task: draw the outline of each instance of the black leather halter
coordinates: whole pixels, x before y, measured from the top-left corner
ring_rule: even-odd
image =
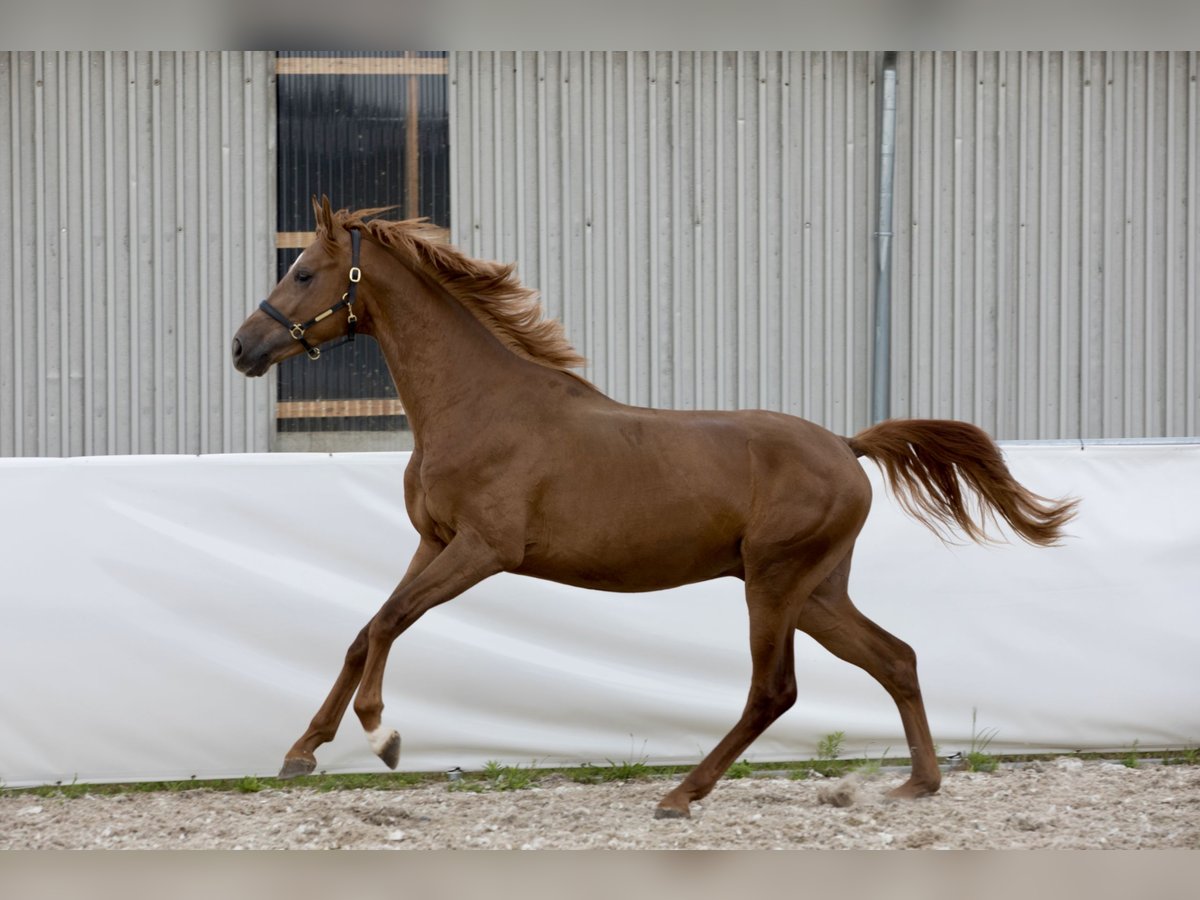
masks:
[[[259,307],[265,312],[289,330],[290,336],[304,347],[310,360],[318,360],[321,354],[321,347],[310,344],[304,335],[308,329],[344,308],[348,308],[347,335],[343,340],[326,348],[331,349],[346,343],[353,343],[355,339],[357,320],[353,310],[353,305],[356,299],[357,287],[362,275],[359,265],[360,253],[360,233],[358,229],[349,229],[351,235],[352,251],[348,290],[342,296],[341,300],[308,321],[302,323],[292,322],[288,318],[265,299],[260,302]]]

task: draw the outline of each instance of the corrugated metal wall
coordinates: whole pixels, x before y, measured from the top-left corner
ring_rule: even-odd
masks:
[[[451,60],[452,239],[476,255],[515,261],[591,362],[586,374],[619,400],[672,407],[768,407],[797,413],[846,434],[869,422],[879,53],[513,53],[459,52]],[[975,53],[899,53],[891,414],[973,420],[1002,438],[1195,436],[1200,397],[1196,368],[1197,136],[1196,53]]]
[[[1200,248],[1197,208],[1197,122],[1197,53],[1157,52],[900,53],[899,66],[893,394],[892,414],[968,418],[1004,438],[1196,436],[1200,409],[1200,383],[1197,379],[1197,258]]]
[[[14,52],[0,54],[0,119],[8,135],[0,144],[0,177],[8,205],[0,221],[0,456],[267,450],[271,379],[246,380],[229,364],[228,345],[234,329],[274,281],[275,171],[274,57],[272,53],[120,52]]]
[[[767,407],[792,411],[847,432],[866,423],[869,412],[869,369],[877,54],[865,53],[632,52],[457,52],[450,59],[452,239],[476,256],[518,261],[523,279],[541,289],[549,313],[564,320],[571,339],[591,362],[585,374],[613,397],[638,404],[684,408]]]

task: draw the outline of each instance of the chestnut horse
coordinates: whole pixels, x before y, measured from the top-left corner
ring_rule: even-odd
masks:
[[[399,585],[351,644],[333,688],[306,730],[285,756],[281,778],[313,772],[317,747],[333,738],[351,698],[372,749],[391,768],[399,763],[400,735],[381,723],[383,673],[392,642],[427,611],[496,573],[511,572],[606,591],[653,591],[729,575],[744,580],[753,674],[746,706],[735,726],[656,808],[657,817],[689,816],[689,803],[707,795],[727,768],[797,697],[793,650],[796,629],[875,677],[896,702],[912,757],[911,777],[891,794],[915,798],[938,790],[940,774],[919,688],[914,650],[860,614],[847,593],[852,551],[871,504],[871,486],[856,457],[877,461],[906,510],[939,533],[954,526],[976,542],[989,540],[982,526],[999,515],[1019,537],[1038,545],[1055,544],[1076,502],[1051,502],[1014,481],[993,441],[974,425],[942,420],[888,420],[847,439],[797,417],[768,411],[676,411],[632,407],[612,400],[570,369],[582,364],[556,321],[545,319],[535,293],[518,282],[513,267],[474,259],[437,240],[435,230],[423,222],[373,219],[385,210],[333,211],[327,198],[315,200],[317,237],[232,339],[233,362],[246,376],[261,376],[274,364],[346,333],[370,334],[380,344],[412,428],[415,446],[404,477],[405,503],[420,543]],[[966,493],[978,499],[978,522],[967,512]]]

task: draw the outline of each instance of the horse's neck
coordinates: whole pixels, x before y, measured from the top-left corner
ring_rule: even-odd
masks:
[[[382,350],[417,440],[433,432],[473,426],[472,406],[497,399],[494,392],[520,379],[521,361],[506,349],[470,311],[435,285],[426,282],[397,261],[393,261],[393,269],[386,281],[387,289],[378,292],[372,315],[372,331]]]

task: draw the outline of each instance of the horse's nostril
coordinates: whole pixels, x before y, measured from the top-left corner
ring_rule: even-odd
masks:
[[[232,354],[234,359],[238,359],[242,353],[242,346],[239,339],[235,337],[232,342]]]

